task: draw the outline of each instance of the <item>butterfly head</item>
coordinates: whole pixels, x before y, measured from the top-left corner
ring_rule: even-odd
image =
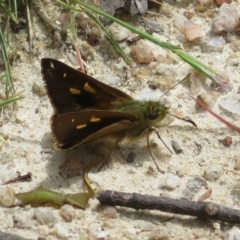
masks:
[[[162,125],[161,121],[164,119],[169,112],[170,107],[170,103],[165,99],[164,99],[160,102],[154,102],[156,101],[149,102],[149,104],[147,114],[148,114],[147,117],[152,126],[156,126],[157,127]]]

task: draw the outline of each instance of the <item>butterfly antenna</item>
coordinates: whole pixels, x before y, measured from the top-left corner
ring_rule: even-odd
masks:
[[[187,117],[183,118],[177,116],[170,113],[167,114],[169,115],[183,121],[187,122],[191,124],[196,128],[197,128],[197,126],[195,122],[188,118]]]
[[[161,97],[161,98],[171,91],[173,89],[178,85],[187,79],[191,74],[190,72],[188,75],[178,82],[164,93]]]

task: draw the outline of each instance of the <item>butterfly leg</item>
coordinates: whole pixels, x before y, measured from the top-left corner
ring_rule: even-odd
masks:
[[[151,156],[158,171],[164,173],[162,170],[160,170],[159,166],[157,164],[150,148],[150,143],[149,139],[150,133],[154,131],[158,137],[169,151],[172,153],[172,152],[162,139],[160,135],[156,129],[152,128],[148,129],[147,130],[147,147],[149,152]]]

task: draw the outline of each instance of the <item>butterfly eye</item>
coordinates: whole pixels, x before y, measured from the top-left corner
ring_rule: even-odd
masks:
[[[148,115],[148,119],[150,120],[154,120],[158,118],[159,116],[158,112],[156,111],[149,111]]]

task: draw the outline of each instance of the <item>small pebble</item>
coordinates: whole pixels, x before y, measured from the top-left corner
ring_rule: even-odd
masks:
[[[95,36],[100,38],[102,36],[102,32],[99,26],[91,19],[84,13],[81,12],[76,15],[76,22],[87,34],[91,34],[95,35]]]
[[[136,153],[134,152],[130,152],[127,157],[127,161],[126,159],[127,163],[133,163],[136,156]]]
[[[179,29],[182,27],[180,26],[183,26],[185,22],[189,21],[188,20],[184,15],[180,14],[175,14],[174,21],[174,26]]]
[[[131,31],[124,27],[114,22],[114,23],[111,24],[108,28],[108,29],[112,35],[115,40],[118,41],[122,41],[126,39],[130,36],[131,32]]]
[[[28,215],[28,211],[24,211],[21,215],[21,212],[19,215],[15,215],[14,222],[15,220],[14,227],[16,229],[31,229],[33,225],[32,216],[30,216]]]
[[[205,170],[204,175],[205,179],[210,181],[214,181],[218,179],[221,175],[223,170],[221,166],[219,165],[213,165],[209,167]]]
[[[230,43],[230,45],[231,49],[235,52],[237,52],[240,47],[240,41],[237,39],[232,39]]]
[[[0,128],[0,134],[3,134],[1,135],[6,136],[8,133],[8,125],[7,124],[3,124]]]
[[[219,105],[225,110],[228,112],[232,113],[233,117],[235,115],[237,115],[238,118],[240,115],[240,106],[239,101],[240,103],[240,99],[239,95],[235,94],[224,98],[223,98],[219,101]]]
[[[202,83],[205,82],[206,78],[203,74],[201,74],[198,72],[194,70],[193,70],[190,75],[189,80],[191,85],[190,86],[190,92],[195,95],[201,92],[202,92]]]
[[[180,27],[180,31],[184,36],[185,34],[186,39],[190,41],[193,41],[202,37],[203,35],[202,31],[202,27],[198,25],[194,24],[188,24],[188,23],[183,25]]]
[[[178,176],[171,174],[166,178],[165,183],[165,185],[164,186],[169,189],[172,190],[176,188],[180,185],[180,178]]]
[[[81,53],[82,57],[86,59],[87,60],[91,60],[93,58],[93,54],[94,55],[92,46],[86,42],[82,42],[80,45]],[[78,60],[76,56],[76,60],[77,64],[75,65],[78,65],[78,63],[79,65]]]
[[[26,113],[22,112],[19,110],[16,114],[16,122],[18,123],[22,123],[26,121],[27,120],[27,116]]]
[[[154,72],[155,73],[157,69],[158,64],[156,63],[158,62],[151,62],[148,66],[148,68],[152,70],[152,72]]]
[[[189,200],[193,200],[193,199],[199,192],[202,188],[207,188],[207,182],[201,178],[199,177],[191,177],[188,181],[184,191],[183,194],[183,198]]]
[[[138,88],[139,84],[136,80],[132,81],[131,81],[128,86],[128,88],[130,91],[134,91]]]
[[[198,3],[202,6],[211,6],[212,4],[212,0],[197,0]]]
[[[221,142],[224,146],[229,147],[231,146],[233,141],[232,142],[232,137],[231,136],[227,136],[223,139],[218,141]]]
[[[105,206],[103,213],[105,217],[110,218],[116,218],[117,216],[117,209],[116,208],[111,206],[107,206],[106,208]]]
[[[159,74],[160,72],[160,74],[165,76],[169,76],[171,78],[168,78],[164,77],[164,81],[165,83],[161,82],[159,83],[163,86],[166,86],[166,90],[169,86],[170,89],[170,87],[169,83],[172,84],[172,78],[175,74],[174,68],[170,65],[168,64],[164,64],[160,63],[157,67],[156,69]]]
[[[196,228],[198,229],[193,229],[193,231],[192,232],[196,239],[202,238],[206,237],[206,231],[205,230],[201,228]]]
[[[47,236],[48,235],[50,231],[48,227],[49,226],[43,225],[39,225],[38,228],[38,233],[43,236]]]
[[[203,42],[203,51],[206,52],[222,52],[223,49],[226,43],[226,39],[224,37],[220,36],[215,36],[213,37],[204,39]]]
[[[149,63],[153,61],[154,61],[154,56],[152,51],[150,47],[144,40],[139,40],[136,45],[132,46],[130,54],[133,59],[138,63]]]
[[[126,66],[126,64],[122,58],[116,65],[115,63],[115,67],[120,70],[121,68],[121,70],[125,68]]]
[[[88,35],[87,40],[87,42],[92,46],[96,46],[100,44],[98,43],[100,43],[98,38],[97,38],[93,35]]]
[[[115,75],[116,76],[112,75],[106,75],[105,78],[106,83],[113,86],[114,85],[116,85],[122,82],[122,81],[120,77]]]
[[[234,160],[235,164],[234,165],[234,169],[239,170],[240,170],[240,155],[236,155],[238,156],[234,156]]]
[[[154,225],[154,224],[148,221],[140,220],[139,219],[137,223],[137,227],[138,227],[143,231],[151,231],[153,229]]]
[[[62,225],[58,223],[54,225],[55,235],[60,238],[67,239],[69,236],[68,230]]]
[[[126,228],[127,233],[132,235],[136,235],[136,228],[134,226],[128,225]]]
[[[240,229],[238,227],[234,226],[232,228],[226,232],[226,237],[224,237],[224,240],[236,240],[240,239]]]
[[[147,239],[150,240],[168,240],[172,239],[169,234],[170,229],[166,227],[167,228],[159,227],[156,229],[155,229],[152,231]]]
[[[182,177],[187,174],[188,170],[187,166],[185,165],[180,165],[182,166],[178,166],[178,168],[176,170],[176,174],[180,177]]]
[[[217,99],[221,94],[222,93],[216,92],[208,92],[206,93],[202,93],[197,96],[198,99],[210,108],[212,108],[215,103]]]
[[[195,16],[193,12],[187,10],[185,11],[184,12],[184,16],[189,20],[190,20]]]
[[[228,4],[225,3],[219,8],[219,12],[218,13],[213,19],[212,29],[214,33],[219,34],[225,32],[234,32],[237,27],[239,23],[239,17],[238,8],[238,4],[236,3]]]
[[[163,25],[160,24],[154,21],[150,20],[146,18],[142,18],[143,24],[147,33],[151,34],[155,32],[157,33],[158,32],[164,32],[164,28]]]
[[[12,207],[15,202],[15,193],[13,189],[7,186],[6,188],[2,189],[1,188],[0,195],[0,202],[3,206],[8,207]]]
[[[109,232],[102,229],[99,229],[96,235],[96,239],[99,240],[105,240],[109,234]]]
[[[176,154],[180,154],[182,151],[182,149],[178,142],[174,140],[171,141],[172,147],[173,149]]]
[[[155,150],[155,154],[157,158],[162,159],[162,161],[164,161],[163,158],[166,158],[165,161],[166,159],[171,157],[171,152],[164,146],[157,146]]]
[[[232,0],[214,0],[217,5],[220,6],[225,3],[230,4],[232,3]]]
[[[40,224],[44,224],[50,226],[52,226],[58,222],[58,221],[57,217],[52,213],[54,212],[50,209],[47,209],[38,208],[34,209],[34,217]]]
[[[44,82],[39,82],[37,81],[33,83],[33,89],[34,93],[38,95],[39,96],[45,96],[47,94],[46,89],[43,83]]]
[[[67,204],[61,207],[59,212],[60,216],[68,222],[72,222],[73,218],[74,219],[76,215],[76,211],[71,205],[67,205]]]

